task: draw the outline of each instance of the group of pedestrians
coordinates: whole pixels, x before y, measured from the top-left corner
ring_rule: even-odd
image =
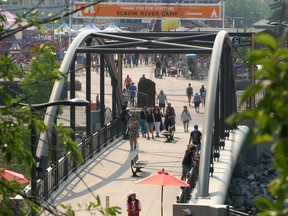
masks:
[[[169,102],[166,108],[165,113],[164,113],[160,110],[159,106],[155,106],[154,108],[144,106],[140,112],[139,117],[140,129],[142,136],[142,138],[147,138],[149,141],[151,136],[152,140],[156,137],[160,137],[160,133],[163,129],[167,130],[172,126],[175,124],[175,111],[173,107],[172,107],[170,103]],[[164,123],[162,119],[162,118],[164,118]],[[155,137],[154,135],[154,130],[155,132]]]
[[[197,91],[194,96],[193,91],[193,89],[191,85],[191,83],[189,83],[187,88],[186,89],[186,93],[188,100],[188,104],[190,107],[193,101],[194,104],[195,112],[198,113],[199,113],[200,102],[204,106],[205,106],[206,96],[206,90],[204,86],[205,85],[202,85],[199,91],[199,94]],[[192,99],[193,96],[193,100]]]
[[[137,94],[137,88],[134,84],[136,83],[134,83],[129,75],[127,75],[124,81],[124,85],[125,87],[122,91],[122,95],[124,104],[127,106],[129,105],[133,107],[135,106],[135,98]],[[127,103],[131,102],[130,103],[130,104]]]

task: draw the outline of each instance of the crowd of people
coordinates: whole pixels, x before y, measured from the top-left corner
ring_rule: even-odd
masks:
[[[127,75],[124,81],[123,98],[124,104],[121,113],[122,124],[125,129],[124,136],[125,139],[129,139],[130,147],[130,151],[135,151],[139,146],[138,141],[140,138],[150,140],[150,139],[154,140],[161,136],[161,131],[169,131],[169,128],[174,127],[175,130],[176,118],[176,112],[163,90],[158,91],[160,92],[155,96],[156,102],[154,107],[149,107],[143,106],[139,113],[129,113],[126,108],[130,105],[134,105],[135,101],[135,95],[137,95],[137,88],[129,75]],[[189,107],[194,106],[196,115],[198,113],[200,105],[205,106],[206,94],[206,89],[203,84],[200,89],[195,92],[190,82],[185,89],[188,100],[188,104],[184,106],[180,114],[180,118],[183,123],[184,132],[189,133],[189,138],[187,148],[183,154],[181,180],[183,181],[187,181],[188,176],[192,168],[198,169],[200,158],[202,134],[197,124],[193,125],[193,130],[189,131],[193,113]],[[141,207],[141,203],[136,197],[136,193],[132,192],[128,195],[127,204],[127,209],[128,215],[140,215]],[[183,210],[183,215],[191,215],[191,212],[188,208]],[[144,73],[140,78],[139,82],[146,78]]]

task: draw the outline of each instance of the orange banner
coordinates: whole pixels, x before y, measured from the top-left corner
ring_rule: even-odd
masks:
[[[195,18],[200,19],[221,19],[220,9],[220,5],[195,5],[191,6],[185,5],[151,5],[147,4],[143,5],[120,5],[102,4],[98,4],[84,9],[76,13],[73,17],[107,17],[130,18],[147,18],[151,19],[164,18],[174,18],[191,19]],[[79,9],[85,5],[85,3],[75,3],[75,9]]]

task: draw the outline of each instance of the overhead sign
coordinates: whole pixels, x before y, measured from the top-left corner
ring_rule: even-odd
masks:
[[[139,18],[141,19],[146,18],[151,19],[170,18],[193,19],[221,19],[221,5],[217,4],[213,5],[188,5],[167,5],[143,4],[131,5],[130,3],[126,5],[122,4],[120,5],[112,4],[100,4],[94,5],[79,11],[73,16],[77,18],[84,17],[106,17],[129,18]],[[88,3],[75,3],[75,9],[79,9]]]

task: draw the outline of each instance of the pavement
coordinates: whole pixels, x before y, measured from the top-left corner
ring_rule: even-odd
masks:
[[[154,65],[146,66],[140,65],[136,68],[123,68],[123,78],[129,75],[137,86],[139,78],[145,73],[146,78],[150,79],[156,83],[156,89],[157,93],[163,90],[176,112],[176,129],[173,142],[167,144],[164,137],[157,138],[148,140],[141,137],[138,140],[138,148],[131,152],[128,140],[119,139],[110,144],[94,158],[88,162],[71,177],[65,182],[52,199],[55,204],[61,209],[60,204],[70,204],[76,212],[76,215],[90,215],[90,213],[84,211],[85,207],[79,208],[77,204],[84,205],[91,201],[97,202],[95,198],[98,194],[102,202],[103,206],[117,206],[122,208],[122,215],[127,215],[126,208],[127,194],[131,191],[137,192],[137,197],[141,202],[142,207],[141,216],[156,216],[160,215],[161,205],[161,186],[135,184],[135,182],[153,174],[159,170],[163,169],[173,175],[180,178],[182,169],[181,164],[189,139],[189,133],[185,132],[180,117],[184,105],[187,105],[192,117],[189,130],[192,131],[194,124],[199,125],[199,130],[202,130],[204,119],[204,107],[200,104],[200,112],[197,114],[192,106],[189,107],[187,97],[185,92],[189,82],[193,88],[194,92],[198,92],[203,83],[206,88],[207,80],[188,80],[184,78],[169,77],[165,76],[160,79],[154,78]],[[163,207],[165,216],[173,216],[172,207],[181,191],[180,187],[170,186],[165,186],[163,194]],[[137,152],[140,160],[147,160],[149,162],[139,177],[131,177],[130,160]],[[105,77],[105,106],[112,107],[111,94],[112,90],[110,77]],[[99,73],[92,72],[92,98],[98,94],[100,89]],[[78,72],[76,79],[82,83],[82,90],[77,92],[77,97],[85,97],[85,93],[86,85],[84,72]],[[78,106],[77,110],[76,125],[81,125],[85,122],[84,109]]]

